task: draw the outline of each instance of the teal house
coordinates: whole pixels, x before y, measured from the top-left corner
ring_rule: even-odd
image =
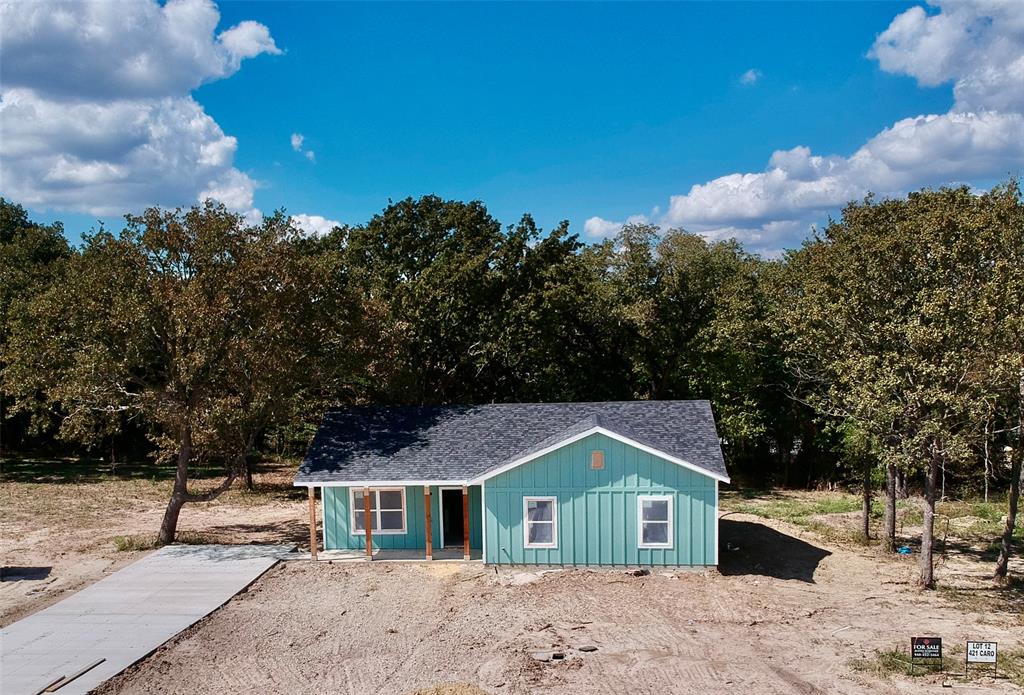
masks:
[[[718,564],[718,485],[729,480],[708,401],[635,401],[625,402],[521,404],[423,407],[357,407],[328,411],[293,483],[309,489],[311,545],[315,556],[360,556],[372,559],[401,558],[483,560],[486,564],[588,566],[713,566]]]

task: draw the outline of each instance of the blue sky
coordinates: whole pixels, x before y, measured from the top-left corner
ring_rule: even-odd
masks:
[[[65,177],[78,191],[32,184],[32,177],[53,181],[42,168],[0,177],[0,192],[16,200],[21,192],[38,218],[65,220],[71,237],[101,217],[116,228],[121,209],[146,203],[191,204],[205,176],[245,176],[249,193],[226,193],[238,209],[277,210],[351,223],[363,222],[393,199],[430,193],[452,198],[483,200],[497,218],[509,224],[528,211],[547,229],[566,218],[585,239],[610,234],[628,217],[692,229],[713,238],[738,236],[752,249],[770,254],[794,245],[847,198],[870,190],[893,195],[918,186],[961,181],[982,187],[1019,171],[1024,157],[1013,147],[995,157],[975,132],[1021,135],[1020,123],[959,121],[954,115],[990,109],[991,95],[964,97],[953,87],[998,59],[949,28],[966,20],[946,6],[919,8],[921,3],[540,4],[368,4],[237,2],[215,6],[216,28],[199,38],[220,52],[217,64],[188,65],[170,77],[147,75],[144,87],[118,82],[103,94],[68,94],[48,85],[46,73],[22,76],[17,59],[2,77],[38,99],[37,113],[62,99],[94,100],[101,109],[120,98],[137,99],[147,119],[195,119],[193,111],[164,115],[143,104],[159,96],[194,101],[222,132],[201,137],[222,143],[234,137],[233,157],[200,175],[183,169],[165,188],[120,197],[116,183],[132,180],[132,162],[87,158],[66,144],[80,169]],[[166,23],[167,8],[141,0],[140,22]],[[871,160],[862,165],[854,153],[890,128]],[[931,115],[941,119],[927,126],[956,132],[926,134],[923,121],[897,128],[903,119]],[[183,0],[179,3],[209,24],[211,5]],[[961,131],[968,140],[953,154],[934,149]],[[5,59],[33,50],[10,37],[4,36]],[[916,147],[911,165],[888,144],[895,139],[903,149],[908,140]],[[1011,56],[1024,56],[1024,39],[1010,26]],[[1018,116],[1023,98],[998,105],[999,116]],[[67,52],[90,54],[103,48],[84,41]],[[977,10],[965,18],[991,27],[993,18]],[[923,38],[946,42],[946,54],[936,55]],[[20,127],[7,112],[0,124],[8,135]],[[887,29],[885,55],[872,47]],[[97,71],[121,69],[97,59]],[[773,168],[785,182],[762,179]],[[949,65],[936,73],[929,64],[945,60]],[[234,26],[233,41],[217,38]],[[293,147],[292,134],[302,135],[301,147]],[[765,203],[748,209],[752,195]],[[145,181],[162,174],[153,166]]]

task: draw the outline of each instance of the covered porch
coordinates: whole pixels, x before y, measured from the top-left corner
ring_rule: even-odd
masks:
[[[428,559],[433,562],[470,562],[482,560],[482,549],[471,549],[470,556],[467,561],[462,548],[445,548],[443,549],[434,549],[430,558],[425,557],[425,550],[381,549],[374,549],[372,557],[368,557],[364,550],[319,550],[315,558],[311,558],[319,561],[338,562],[365,562],[369,561],[380,562],[423,562]]]
[[[463,485],[458,481],[417,481],[415,485],[404,481],[376,481],[368,484],[308,485],[310,545],[311,558],[335,561],[470,561],[482,558],[483,510],[482,486]]]

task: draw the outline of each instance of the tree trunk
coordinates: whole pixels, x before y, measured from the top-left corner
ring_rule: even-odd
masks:
[[[898,499],[907,499],[909,496],[908,485],[906,473],[898,468],[896,471],[896,495]]]
[[[895,535],[896,525],[896,488],[897,470],[894,464],[890,463],[886,465],[886,502],[884,520],[884,531],[885,549],[889,552],[895,552],[896,548],[896,539]]]
[[[1021,489],[1023,468],[1024,452],[1016,451],[1014,457],[1011,472],[1007,517],[1001,541],[1000,552],[996,564],[994,579],[1001,582],[1006,580],[1008,572],[1008,566],[1012,551],[1013,534],[1015,529]]]
[[[872,467],[872,463],[870,459],[866,457],[863,463],[863,494],[862,517],[862,531],[865,542],[870,540],[870,523],[872,496],[871,475]]]
[[[182,426],[174,485],[171,496],[162,521],[158,537],[158,545],[164,545],[174,543],[177,525],[180,511],[187,499],[188,468],[191,456],[192,441],[191,434],[191,425],[187,423]]]
[[[1019,377],[1018,410],[1018,426],[1017,449],[1011,453],[1012,457],[1010,485],[1008,499],[1008,512],[1001,542],[1001,546],[994,574],[994,579],[1001,582],[1006,580],[1008,572],[1008,566],[1012,551],[1013,534],[1015,529],[1021,488],[1024,483],[1024,433],[1024,369],[1022,369]]]
[[[244,472],[244,482],[246,490],[251,492],[254,490],[253,473],[254,465],[249,456],[253,450],[258,431],[262,428],[253,427],[249,430],[248,434],[244,436],[243,450],[239,453],[239,459],[237,468]]]
[[[986,420],[985,428],[984,451],[984,500],[987,504],[989,500],[989,481],[991,474],[990,445],[990,437],[989,433],[990,427],[990,421]]]
[[[932,590],[935,586],[934,575],[933,549],[934,545],[934,521],[936,494],[940,475],[940,454],[934,444],[926,477],[923,507],[923,525],[921,546],[919,587]]]

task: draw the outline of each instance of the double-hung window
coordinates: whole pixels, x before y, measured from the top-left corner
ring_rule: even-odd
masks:
[[[401,534],[406,532],[406,515],[405,492],[404,488],[387,488],[369,490],[371,530],[375,534]],[[359,488],[351,488],[352,534],[365,535],[365,512],[363,490]]]
[[[638,512],[638,544],[640,548],[671,548],[673,544],[673,496],[639,496],[637,500]]]
[[[557,497],[524,497],[524,544],[526,548],[557,548]]]

